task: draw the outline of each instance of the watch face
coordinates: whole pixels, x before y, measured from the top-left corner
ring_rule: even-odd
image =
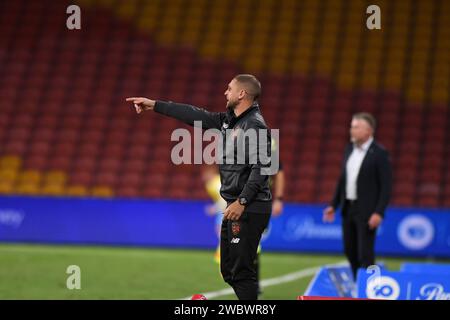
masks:
[[[239,202],[242,206],[243,205],[247,204],[247,199],[245,198],[239,198]]]

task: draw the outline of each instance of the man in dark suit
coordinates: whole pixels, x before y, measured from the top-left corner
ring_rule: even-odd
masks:
[[[365,268],[376,263],[374,250],[376,231],[384,217],[384,213],[390,199],[392,180],[392,171],[388,152],[374,140],[373,136],[375,131],[376,122],[373,116],[367,113],[358,113],[353,116],[350,130],[351,142],[345,150],[342,172],[338,181],[334,197],[330,205],[323,211],[323,221],[333,223],[336,210],[342,207],[342,220],[344,247],[345,254],[350,263],[355,280],[358,268]]]

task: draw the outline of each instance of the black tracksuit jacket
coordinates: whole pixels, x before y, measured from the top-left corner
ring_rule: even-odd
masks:
[[[234,154],[233,164],[226,164],[225,159],[226,151],[224,150],[222,164],[218,165],[222,184],[220,192],[221,196],[227,201],[228,205],[241,197],[245,197],[249,203],[246,206],[246,211],[257,213],[271,213],[272,197],[269,185],[269,175],[261,175],[261,168],[270,167],[270,162],[267,164],[262,164],[258,157],[257,163],[251,164],[248,160],[248,153],[246,155],[244,164],[238,164],[236,152]],[[179,120],[189,125],[193,126],[195,121],[202,121],[202,129],[217,129],[221,131],[223,140],[225,145],[228,129],[239,128],[243,131],[250,129],[265,129],[267,133],[267,150],[266,154],[270,156],[271,148],[271,142],[270,131],[265,123],[257,103],[255,103],[237,118],[232,110],[225,112],[211,112],[191,105],[178,103],[160,101],[156,101],[154,111]]]

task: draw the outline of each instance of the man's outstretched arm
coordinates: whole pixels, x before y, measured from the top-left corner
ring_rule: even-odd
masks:
[[[192,105],[154,100],[142,97],[130,97],[125,100],[133,103],[137,113],[149,110],[153,110],[157,112],[179,120],[189,125],[193,126],[195,121],[201,121],[203,129],[208,129],[213,128],[220,129],[222,125],[223,119],[225,117],[225,113],[214,112],[210,112]]]

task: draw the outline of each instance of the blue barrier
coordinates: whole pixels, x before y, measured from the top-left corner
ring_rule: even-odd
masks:
[[[214,232],[214,221],[204,215],[204,202],[199,201],[127,200],[40,198],[0,197],[0,240],[8,241],[59,243],[120,245],[175,247],[192,247],[205,248],[214,247],[217,243],[217,237]]]
[[[426,257],[450,257],[450,210],[441,209],[397,208],[389,208],[386,214],[386,219],[378,230],[375,249],[378,255],[386,255]],[[283,215],[271,221],[270,235],[263,243],[265,248],[269,250],[327,252],[343,253],[341,222],[341,216],[336,214],[336,221],[331,224],[323,224],[322,219],[322,211],[325,206],[310,206],[299,205],[295,206],[287,206]]]
[[[406,262],[404,263],[403,263],[400,269],[401,272],[405,272],[421,274],[438,274],[443,275],[450,276],[450,264],[446,264],[424,263],[420,263]]]
[[[351,270],[349,266],[341,266],[338,265],[334,266],[325,266],[320,268],[310,283],[304,294],[306,296],[331,297],[343,297],[352,298],[356,297],[356,287]]]
[[[215,248],[217,240],[214,230],[214,219],[204,214],[205,201],[190,201],[103,199],[53,198],[1,196],[0,201],[0,241],[124,245],[206,248]],[[379,228],[376,243],[377,254],[392,255],[450,257],[450,210],[389,208],[383,226]],[[288,251],[342,253],[342,242],[341,219],[339,215],[333,224],[322,224],[322,211],[325,206],[287,204],[282,215],[271,220],[269,231],[262,241],[264,249],[274,251]]]
[[[358,272],[357,283],[358,292],[357,294],[358,298],[384,299],[395,300],[450,300],[450,279],[447,274],[430,273],[420,274],[408,272],[396,272],[381,270],[379,277],[369,274],[361,268]]]
[[[303,296],[327,297],[354,298],[357,298],[356,284],[353,278],[352,270],[348,264],[343,265],[339,264],[337,265],[329,265],[321,267],[309,284]],[[377,262],[380,271],[386,268],[383,262]]]

